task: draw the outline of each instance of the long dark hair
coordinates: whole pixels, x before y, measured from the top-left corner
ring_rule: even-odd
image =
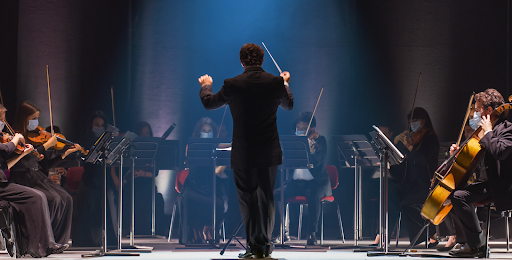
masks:
[[[153,137],[153,134],[151,126],[148,122],[144,121],[140,121],[136,123],[134,127],[134,130],[137,135],[141,135],[140,134],[145,126],[149,128],[150,136],[151,137]]]
[[[37,106],[32,103],[28,101],[24,101],[19,107],[16,112],[15,121],[13,125],[13,129],[17,132],[21,133],[22,135],[26,137],[28,133],[27,127],[28,125],[28,117],[33,114],[41,111]]]
[[[419,120],[423,119],[425,122],[423,127],[425,127],[432,131],[434,133],[435,133],[432,122],[428,113],[424,108],[420,107],[415,107],[412,111],[408,113],[407,118],[408,121],[411,120],[411,113],[413,112],[412,118],[413,120],[415,119]]]
[[[103,119],[104,123],[104,127],[106,130],[108,123],[109,125],[109,121],[107,117],[102,111],[98,110],[97,110],[93,112],[88,119],[86,127],[86,136],[88,136],[93,135],[92,130],[92,124],[95,118],[99,118]]]
[[[192,137],[196,138],[200,137],[200,133],[202,128],[205,124],[207,124],[211,126],[213,130],[213,134],[214,138],[216,138],[218,134],[218,126],[211,118],[207,117],[203,117],[197,122],[193,132]]]

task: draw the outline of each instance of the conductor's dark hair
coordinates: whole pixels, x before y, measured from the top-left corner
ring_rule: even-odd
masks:
[[[264,53],[263,49],[259,46],[255,44],[251,43],[246,43],[248,44],[243,45],[240,51],[240,60],[244,66],[261,66],[263,62]]]
[[[433,127],[432,122],[427,111],[424,108],[420,107],[415,107],[412,111],[408,113],[407,117],[407,121],[411,119],[411,112],[413,112],[412,117],[413,120],[416,119],[420,120],[421,119],[425,120],[424,127],[426,127],[434,132],[435,132]]]
[[[295,125],[299,122],[304,122],[308,124],[309,124],[310,120],[311,122],[310,128],[316,127],[316,121],[315,117],[314,117],[312,112],[306,111],[300,112],[296,119],[295,124]],[[311,119],[313,116],[313,119],[311,120]]]
[[[475,97],[475,101],[477,102],[481,101],[484,109],[485,109],[490,106],[493,110],[495,109],[504,103],[504,99],[502,95],[495,89],[489,88],[482,92],[478,93]]]

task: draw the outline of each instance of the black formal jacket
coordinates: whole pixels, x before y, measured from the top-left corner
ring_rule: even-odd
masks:
[[[233,121],[233,130],[231,160],[231,168],[236,169],[243,169],[275,166],[282,163],[282,155],[276,121],[276,114],[278,105],[287,110],[293,109],[293,96],[289,88],[285,86],[283,78],[267,73],[259,66],[247,66],[243,73],[233,78],[226,79],[223,86],[219,92],[213,94],[211,85],[206,85],[201,88],[200,97],[205,108],[211,110],[219,108],[226,104],[229,105]]]
[[[512,123],[505,120],[494,127],[492,131],[488,133],[480,140],[480,144],[486,152],[484,159],[489,184],[495,205],[498,211],[508,210],[512,209]]]

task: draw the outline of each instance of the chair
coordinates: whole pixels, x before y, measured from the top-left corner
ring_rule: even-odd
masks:
[[[512,217],[512,210],[506,210],[501,213],[502,217],[506,218],[505,219],[506,225],[506,235],[507,251],[511,250],[510,249],[510,242],[509,225],[509,218]]]
[[[486,229],[485,248],[487,249],[486,252],[485,258],[489,258],[489,252],[490,254],[488,247],[489,243],[490,231],[491,211],[491,209],[494,205],[492,199],[489,199],[473,204],[477,207],[485,207],[487,210]],[[507,246],[508,248],[508,244],[507,242]]]
[[[180,198],[181,200],[180,196],[183,186],[187,177],[188,177],[189,172],[188,168],[184,170],[179,170],[176,176],[175,187],[176,192],[177,191],[178,195],[177,199],[173,207],[170,224],[168,242],[170,242],[172,234],[172,230],[174,222],[175,215]],[[223,233],[223,240],[225,243],[225,227],[224,223],[222,223]]]
[[[341,215],[340,211],[339,204],[335,201],[334,196],[326,196],[321,199],[321,206],[320,229],[320,244],[323,245],[324,229],[324,219],[323,215],[324,209],[324,204],[333,203],[337,206],[337,212],[339,225],[340,229],[340,233],[344,244],[345,240]],[[303,208],[306,203],[307,205],[307,200],[305,196],[296,196],[287,200],[286,212],[286,216],[288,219],[289,203],[300,203],[299,212],[298,242],[300,240],[301,236],[302,222]],[[338,180],[338,172],[335,166],[331,165],[326,165],[326,170],[329,176],[332,190],[336,189],[339,183]]]
[[[9,203],[9,202],[1,200],[0,203],[0,228],[3,233],[5,229],[9,234],[10,235],[4,234],[4,236],[6,240],[6,244],[10,242],[13,246],[12,250],[13,254],[12,256],[13,258],[17,258],[17,245],[15,235],[16,237],[16,232],[14,223],[13,212],[13,208]]]
[[[175,215],[178,203],[179,203],[181,191],[185,182],[185,181],[188,176],[189,172],[188,168],[184,170],[179,170],[176,176],[175,187],[176,192],[177,190],[178,195],[177,199],[173,207],[170,224],[168,242],[170,242],[172,234],[172,230],[174,222]]]
[[[70,191],[77,191],[82,176],[84,172],[84,168],[82,167],[71,167],[67,170],[66,175],[66,182],[67,186]]]

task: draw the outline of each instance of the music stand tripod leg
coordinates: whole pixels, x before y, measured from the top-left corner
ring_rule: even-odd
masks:
[[[220,253],[220,255],[223,255],[227,248],[230,244],[233,239],[236,239],[241,246],[246,250],[247,250],[245,246],[236,238],[236,235],[239,231],[243,223],[243,220],[241,220],[237,227],[232,234],[228,241],[224,246]]]

